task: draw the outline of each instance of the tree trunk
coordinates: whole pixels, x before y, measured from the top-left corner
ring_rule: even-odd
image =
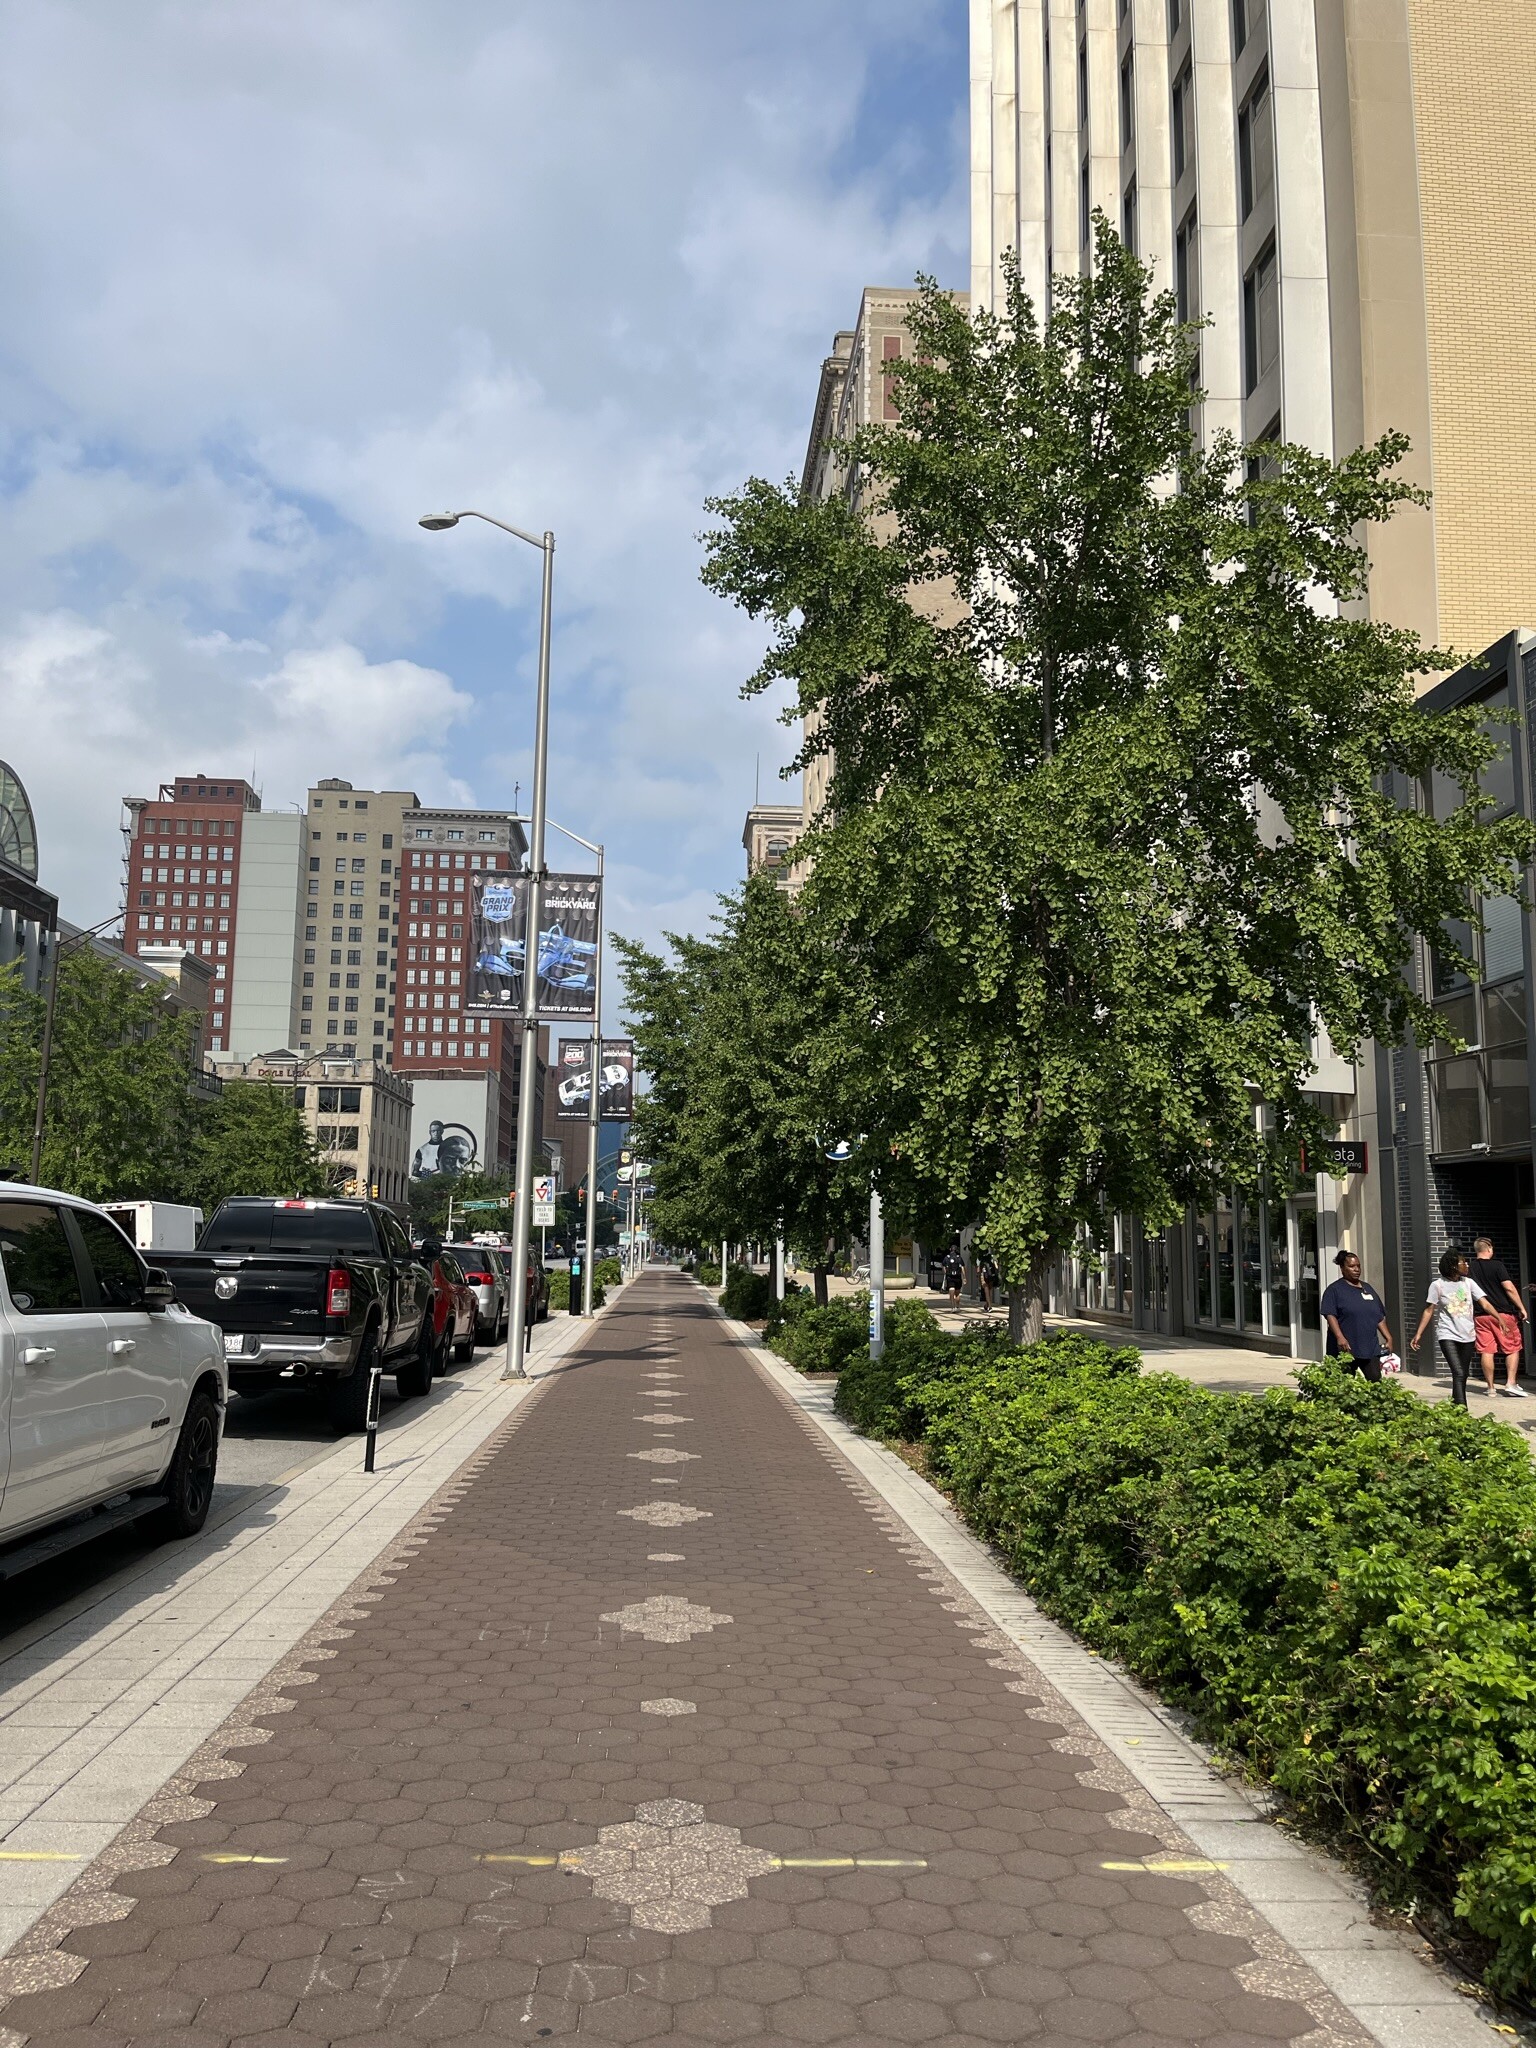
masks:
[[[827,1267],[818,1264],[813,1270],[815,1307],[825,1308],[828,1304]]]
[[[1009,1283],[1009,1341],[1018,1347],[1037,1343],[1044,1334],[1045,1290],[1052,1260],[1046,1259],[1033,1264],[1025,1281]]]

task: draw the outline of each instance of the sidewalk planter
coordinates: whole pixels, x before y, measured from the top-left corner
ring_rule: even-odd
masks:
[[[922,1440],[931,1472],[1047,1611],[1193,1714],[1206,1738],[1244,1757],[1310,1825],[1351,1844],[1389,1902],[1448,1912],[1481,1950],[1493,1986],[1529,1997],[1536,1984],[1536,1480],[1525,1443],[1497,1422],[1315,1365],[1299,1374],[1299,1391],[1233,1396],[1140,1370],[1138,1353],[1063,1331],[1020,1353],[986,1329],[955,1338],[915,1329],[877,1364],[852,1363],[837,1386],[838,1411],[866,1432]]]

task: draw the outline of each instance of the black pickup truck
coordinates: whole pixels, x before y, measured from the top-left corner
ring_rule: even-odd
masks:
[[[395,1375],[401,1396],[426,1394],[432,1379],[432,1277],[395,1215],[376,1203],[335,1200],[292,1200],[240,1197],[223,1202],[201,1234],[196,1252],[157,1254],[182,1304],[221,1328],[231,1388],[238,1393],[261,1393],[294,1381],[311,1380],[324,1396],[331,1421],[342,1432],[364,1427],[370,1369],[376,1364]]]

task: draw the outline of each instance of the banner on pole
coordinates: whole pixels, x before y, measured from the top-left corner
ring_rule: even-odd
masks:
[[[601,911],[600,884],[594,875],[546,875],[541,893],[541,929],[538,936],[536,1005],[540,1016],[593,1017]],[[471,877],[471,959],[465,1008],[473,1014],[517,1017],[523,1010],[530,877],[490,871]]]
[[[598,1064],[599,1120],[628,1121],[633,1113],[634,1044],[630,1039],[603,1039],[600,1043],[601,1056]],[[557,1120],[587,1122],[590,1116],[593,1042],[585,1039],[563,1041],[558,1058]]]

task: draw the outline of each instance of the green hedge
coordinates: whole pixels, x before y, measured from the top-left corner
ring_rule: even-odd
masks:
[[[771,1283],[768,1275],[759,1273],[746,1266],[736,1265],[729,1269],[720,1303],[727,1315],[743,1321],[755,1321],[767,1318],[773,1305]]]
[[[1192,1712],[1203,1733],[1280,1787],[1300,1817],[1363,1853],[1389,1899],[1448,1907],[1486,1949],[1491,1984],[1527,1996],[1536,1988],[1536,1476],[1524,1440],[1500,1423],[1316,1365],[1299,1374],[1299,1393],[1223,1394],[1139,1369],[1138,1354],[1063,1331],[1020,1353],[981,1338],[914,1337],[910,1372],[896,1344],[886,1368],[845,1371],[836,1404],[854,1422],[923,1439],[934,1475],[1050,1613]]]
[[[549,1305],[551,1313],[568,1312],[570,1297],[570,1276],[568,1271],[557,1271],[549,1273]],[[611,1262],[601,1262],[594,1272],[593,1299],[593,1309],[605,1305],[605,1286],[599,1275],[602,1271],[602,1264]]]
[[[771,1320],[764,1334],[770,1346],[791,1365],[802,1372],[839,1372],[861,1352],[867,1352],[869,1304],[867,1291],[833,1298],[824,1308],[817,1308],[810,1292],[800,1290],[786,1297],[779,1316]]]
[[[699,1283],[707,1288],[713,1289],[719,1287],[721,1282],[721,1273],[718,1264],[701,1263],[695,1268],[694,1276]]]

